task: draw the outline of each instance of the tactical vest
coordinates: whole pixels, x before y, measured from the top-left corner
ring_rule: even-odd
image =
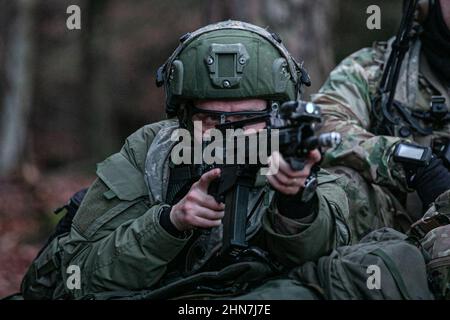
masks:
[[[145,169],[146,180],[150,198],[154,202],[173,204],[180,200],[189,189],[192,184],[203,174],[202,170],[196,170],[200,166],[187,165],[174,166],[170,160],[170,154],[177,141],[171,141],[172,133],[179,127],[177,120],[161,129],[155,137],[147,153]],[[222,243],[223,225],[207,230],[196,230],[193,236],[177,258],[171,264],[163,282],[169,283],[207,269],[221,248]],[[263,215],[272,201],[275,192],[264,184],[257,184],[252,190],[247,208],[248,217],[246,233],[247,243],[252,244],[261,228]],[[268,254],[258,247],[261,255],[256,261]]]
[[[425,58],[421,54],[421,42],[417,39],[411,46],[403,61],[398,80],[394,100],[396,105],[394,117],[398,117],[401,119],[398,124],[388,128],[380,126],[379,118],[380,110],[375,102],[372,106],[371,132],[375,134],[384,134],[396,136],[414,141],[424,146],[431,146],[434,152],[443,158],[447,165],[450,166],[450,114],[449,110],[450,100],[450,89],[444,87],[431,71]],[[394,39],[391,39],[387,42],[377,42],[374,46],[378,55],[377,59],[381,72],[369,80],[369,84],[372,93],[372,97],[376,97],[376,93],[383,69],[389,57]]]

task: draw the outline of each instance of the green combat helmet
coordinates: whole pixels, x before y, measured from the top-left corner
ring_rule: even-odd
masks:
[[[166,62],[158,70],[156,80],[158,86],[164,86],[166,97],[166,112],[169,117],[177,115],[180,107],[191,101],[213,99],[217,100],[226,99],[260,98],[269,101],[278,102],[298,99],[303,84],[310,85],[309,76],[300,64],[296,62],[286,49],[277,35],[257,26],[247,23],[229,20],[206,26],[191,33],[188,33],[180,38],[180,44]]]
[[[428,210],[423,219],[430,225],[433,225],[436,220],[435,217],[440,217],[440,224],[446,224],[435,228],[428,232],[425,237],[421,240],[421,244],[426,256],[427,264],[427,271],[431,290],[437,299],[443,299],[450,300],[450,223],[450,196],[450,189],[437,198],[434,205]]]

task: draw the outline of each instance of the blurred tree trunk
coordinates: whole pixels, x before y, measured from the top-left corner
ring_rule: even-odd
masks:
[[[234,16],[235,8],[235,4],[236,4],[234,0],[225,1],[221,0],[209,0],[206,5],[206,9],[207,13],[205,16],[205,24],[208,24],[220,21],[229,19]]]
[[[96,157],[102,158],[112,151],[115,141],[115,133],[113,121],[113,111],[111,98],[110,71],[110,47],[108,31],[108,25],[109,21],[105,14],[110,0],[85,0],[82,10],[82,45],[83,61],[82,66],[84,73],[82,80],[82,90],[85,94],[82,99],[83,103],[83,116],[86,127],[83,133],[89,154]]]
[[[298,60],[305,61],[305,66],[310,74],[312,82],[312,86],[306,91],[305,99],[309,99],[309,94],[316,92],[323,83],[334,66],[334,54],[331,40],[333,35],[332,29],[338,4],[334,1],[324,0],[307,1],[309,0],[264,0],[263,16],[272,29],[282,36],[285,44],[293,56]]]
[[[261,20],[260,13],[261,12],[260,8],[261,0],[246,0],[245,2],[240,0],[229,0],[225,1],[221,0],[211,0],[207,2],[206,9],[207,13],[205,16],[205,24],[208,24],[230,19],[240,20],[254,23],[258,24]]]
[[[9,173],[24,161],[24,156],[27,139],[28,120],[32,104],[33,88],[34,63],[36,54],[35,49],[35,17],[37,0],[20,0],[13,2],[8,1],[8,5],[15,5],[17,13],[10,30],[5,51],[5,78],[0,127],[0,175],[5,175]],[[3,6],[7,5],[3,2]]]

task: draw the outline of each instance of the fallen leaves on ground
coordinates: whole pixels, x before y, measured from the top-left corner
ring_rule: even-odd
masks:
[[[66,203],[75,192],[91,184],[93,178],[85,175],[69,173],[47,174],[40,173],[37,179],[25,179],[21,177],[10,177],[6,179],[0,179],[0,298],[18,292],[20,287],[20,283],[29,265],[45,242],[55,223],[60,217],[53,216],[53,211]]]

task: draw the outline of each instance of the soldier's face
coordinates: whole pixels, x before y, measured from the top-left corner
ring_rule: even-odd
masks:
[[[244,100],[216,100],[198,101],[195,103],[196,107],[206,111],[205,113],[197,113],[192,118],[193,121],[202,121],[202,135],[208,130],[214,128],[220,121],[215,117],[208,115],[207,111],[231,112],[250,111],[260,111],[266,109],[267,105],[267,101],[260,99],[246,99]],[[249,125],[243,128],[246,130],[252,129],[257,130],[265,128],[265,123],[258,123]],[[237,115],[227,117],[227,121],[237,121],[242,119],[243,116]]]
[[[450,0],[439,0],[440,2],[441,7],[444,20],[446,23],[447,27],[450,31]]]

